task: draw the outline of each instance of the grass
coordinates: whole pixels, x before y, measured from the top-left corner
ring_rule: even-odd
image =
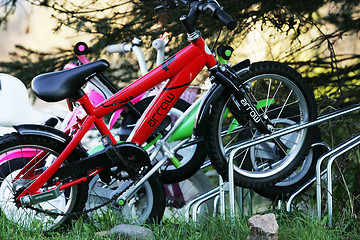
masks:
[[[203,240],[217,239],[221,240],[234,239],[240,240],[245,239],[249,235],[248,217],[238,217],[233,221],[228,219],[224,220],[219,218],[209,218],[198,224],[191,223],[183,221],[173,222],[165,222],[161,225],[152,225],[146,226],[154,232],[155,239],[167,240],[186,239]],[[312,217],[305,216],[299,212],[295,213],[289,213],[279,210],[273,211],[276,215],[279,226],[279,239],[293,240],[332,239],[360,239],[359,221],[352,218],[344,218],[337,222],[333,228],[328,228],[326,224],[327,220],[326,217],[320,221]],[[42,232],[38,230],[28,231],[22,229],[10,223],[2,216],[0,216],[0,239],[35,239],[39,240],[66,239],[72,240],[83,239],[110,239],[96,234],[101,231],[109,231],[114,225],[109,222],[104,223],[97,227],[92,223],[86,222],[81,219],[74,223],[72,227],[66,230],[47,233]]]

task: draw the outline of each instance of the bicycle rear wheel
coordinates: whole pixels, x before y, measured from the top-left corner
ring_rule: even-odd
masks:
[[[299,124],[316,119],[316,107],[313,95],[308,86],[298,73],[291,68],[284,64],[273,62],[261,62],[252,64],[248,73],[240,78],[243,83],[259,112],[269,118],[276,131],[295,123]],[[285,178],[294,171],[308,152],[311,142],[311,131],[306,129],[285,135],[279,138],[287,147],[286,153],[281,152],[273,141],[264,142],[238,152],[234,159],[235,181],[237,185],[250,188],[255,187],[265,187],[280,181]],[[220,175],[227,179],[228,173],[227,157],[225,153],[226,149],[243,141],[252,140],[262,135],[246,117],[233,110],[237,108],[232,96],[225,93],[213,104],[207,127],[208,129],[205,134],[205,142],[211,162]],[[293,112],[294,116],[288,116],[287,112]]]
[[[161,182],[158,174],[153,174],[136,193],[128,199],[125,205],[120,207],[113,203],[111,203],[95,211],[89,212],[88,215],[93,222],[98,223],[111,219],[116,219],[116,223],[123,222],[127,222],[131,224],[158,223],[161,221],[164,212],[165,204],[165,195],[164,188]],[[125,189],[130,182],[125,179],[120,179],[112,178],[110,183],[103,182],[97,174],[89,183],[89,196],[86,205],[86,209],[91,209],[100,205],[109,200],[116,189]]]
[[[49,164],[64,150],[65,144],[56,140],[42,136],[24,136],[17,133],[6,135],[0,139],[0,204],[1,214],[5,216],[8,220],[24,228],[29,229],[40,228],[47,231],[48,230],[57,228],[61,226],[66,226],[70,224],[72,220],[76,220],[79,216],[70,214],[83,210],[87,197],[87,193],[88,187],[87,183],[78,184],[61,192],[60,196],[54,199],[38,203],[30,206],[40,210],[39,211],[16,205],[15,200],[17,195],[19,194],[37,178],[32,175],[37,175],[44,171]],[[35,156],[40,152],[45,152],[46,161],[36,168],[28,171],[24,174],[15,178],[24,166]],[[84,151],[74,151],[65,162],[64,165],[70,162],[78,160],[86,155],[85,149]],[[46,191],[55,187],[47,185],[48,186],[41,187],[39,191]]]

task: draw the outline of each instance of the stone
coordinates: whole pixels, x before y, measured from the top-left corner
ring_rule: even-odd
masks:
[[[129,239],[133,240],[135,239],[137,240],[154,239],[154,236],[151,230],[147,228],[141,226],[133,225],[122,224],[116,226],[109,231],[108,236],[112,239],[118,239],[125,240]]]
[[[256,215],[248,219],[250,226],[250,233],[248,237],[247,236],[247,240],[278,240],[278,233],[279,227],[274,214],[270,213],[271,214],[260,215]]]

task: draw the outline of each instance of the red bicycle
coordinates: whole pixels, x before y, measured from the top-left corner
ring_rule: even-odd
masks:
[[[158,189],[152,198],[153,210],[148,220],[161,220],[165,206],[165,194],[158,175],[158,170],[173,154],[153,132],[159,126],[186,88],[206,65],[209,70],[211,80],[214,84],[199,107],[194,134],[198,139],[204,137],[214,167],[226,178],[226,159],[223,150],[232,143],[270,133],[283,126],[276,123],[284,109],[294,109],[294,123],[315,119],[315,108],[312,94],[296,72],[283,64],[268,62],[250,65],[248,60],[232,66],[219,64],[194,26],[200,12],[210,14],[231,30],[236,27],[236,23],[216,1],[184,1],[180,1],[190,6],[189,15],[179,18],[187,32],[190,44],[144,76],[118,92],[95,107],[81,88],[89,79],[107,69],[110,65],[106,60],[100,60],[67,70],[39,75],[33,79],[32,88],[40,99],[50,102],[68,99],[76,106],[82,106],[87,114],[65,132],[41,125],[24,125],[14,126],[17,132],[7,135],[0,139],[0,157],[6,159],[0,167],[1,187],[0,205],[2,213],[11,221],[28,226],[41,222],[44,229],[48,230],[67,223],[84,213],[97,210],[110,203],[121,210],[127,201],[147,180],[155,182]],[[254,185],[261,186],[279,181],[292,172],[304,157],[310,145],[310,131],[303,130],[298,132],[249,149],[239,157],[236,180],[239,185],[250,186]],[[137,96],[167,80],[166,85],[156,96],[142,115],[126,141],[118,143],[102,119]],[[90,209],[84,210],[88,192],[88,181],[97,174],[105,182],[112,178],[126,180],[125,184],[113,191],[109,201]],[[102,136],[103,150],[89,156],[79,142],[94,124]],[[152,163],[142,145],[150,138],[158,140],[152,154],[156,154],[161,149],[165,154],[164,158]],[[251,167],[241,168],[245,158],[247,163],[257,159],[264,160],[262,165],[256,160],[257,173]],[[12,158],[12,152],[24,152],[22,157]],[[29,149],[37,152],[36,156],[26,155]],[[168,0],[169,5],[175,6],[176,2]],[[289,91],[285,94],[284,87]]]

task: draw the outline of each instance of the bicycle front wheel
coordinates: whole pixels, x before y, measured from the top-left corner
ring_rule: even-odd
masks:
[[[308,190],[313,184],[309,185],[305,188],[302,187],[309,181],[314,178],[316,174],[316,170],[317,160],[327,151],[324,145],[320,144],[321,140],[320,134],[316,128],[314,130],[315,133],[312,145],[308,154],[298,168],[289,176],[280,182],[273,185],[258,189],[254,189],[258,194],[264,197],[268,198],[272,200],[287,200],[290,196],[301,188],[303,188],[301,192],[302,193]]]
[[[291,125],[303,123],[316,118],[316,107],[313,95],[306,83],[296,71],[284,64],[273,62],[259,62],[251,65],[250,71],[240,79],[260,114],[269,118],[275,131]],[[279,139],[286,147],[286,152],[279,150],[278,146],[272,141],[268,141],[237,152],[234,159],[235,183],[240,186],[247,187],[264,187],[280,181],[294,171],[308,152],[311,142],[311,131],[305,129],[279,137]],[[205,136],[205,143],[213,166],[223,178],[228,178],[228,169],[226,149],[243,141],[252,140],[262,135],[249,119],[237,111],[233,96],[228,94],[223,94],[213,105]]]

